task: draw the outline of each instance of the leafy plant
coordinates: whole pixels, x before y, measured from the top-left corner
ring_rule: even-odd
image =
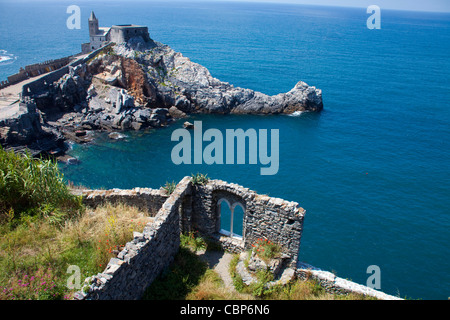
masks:
[[[281,250],[280,246],[269,240],[260,238],[256,242],[256,243],[251,245],[255,248],[253,249],[256,253],[263,261],[267,262],[274,258],[278,257],[279,253],[280,255]]]
[[[176,187],[176,182],[174,181],[170,182],[166,182],[166,184],[162,187],[168,195],[172,194]]]
[[[207,246],[207,242],[201,237],[199,236],[197,231],[192,231],[186,234],[181,234],[180,239],[181,245],[184,247],[189,247],[196,251],[202,250],[206,250]]]
[[[273,275],[270,271],[266,270],[261,270],[256,273],[257,282],[252,283],[249,287],[249,290],[250,288],[252,294],[256,297],[262,297],[266,295],[270,292],[270,289],[268,289],[267,284],[274,279]]]
[[[71,194],[62,174],[59,170],[56,161],[33,158],[29,153],[23,155],[14,153],[13,151],[5,151],[0,146],[0,222],[6,222],[12,225],[17,224],[19,218],[26,216],[41,216],[55,223],[61,222],[65,217],[80,212],[82,206],[81,197],[77,197]]]
[[[191,174],[192,179],[192,183],[195,185],[206,185],[204,184],[208,183],[209,179],[206,174],[196,173],[198,174]]]

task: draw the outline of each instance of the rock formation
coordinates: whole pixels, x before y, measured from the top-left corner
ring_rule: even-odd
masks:
[[[288,114],[298,111],[319,111],[323,108],[321,90],[299,81],[291,91],[273,96],[269,96],[252,90],[240,88],[214,78],[205,67],[191,61],[166,45],[151,41],[144,43],[132,43],[115,45],[101,52],[85,63],[69,68],[69,72],[54,82],[45,85],[38,94],[34,93],[22,98],[30,100],[36,106],[41,124],[46,128],[50,128],[63,135],[66,139],[81,143],[91,140],[91,136],[85,134],[84,130],[100,130],[112,132],[128,130],[138,130],[150,127],[157,128],[165,125],[176,119],[195,113],[245,114]],[[3,135],[4,129],[0,131],[2,144],[7,145],[7,140]],[[33,136],[27,135],[27,142],[33,141]],[[34,131],[41,133],[42,129]]]

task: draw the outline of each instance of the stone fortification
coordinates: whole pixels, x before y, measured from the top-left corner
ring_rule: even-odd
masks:
[[[61,58],[53,60],[48,60],[44,62],[25,66],[25,68],[20,68],[19,72],[8,77],[6,81],[0,81],[0,89],[4,88],[11,85],[15,84],[33,77],[39,76],[59,69],[69,64],[69,63],[76,58],[72,56]]]

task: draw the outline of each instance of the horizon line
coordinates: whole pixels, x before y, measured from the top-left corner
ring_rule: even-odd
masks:
[[[332,3],[334,4],[308,3],[302,3],[301,0],[228,0],[130,0],[107,0],[111,2],[122,2],[125,4],[130,4],[130,2],[156,2],[165,3],[169,2],[190,3],[203,2],[218,3],[222,2],[223,3],[251,3],[280,4],[304,6],[320,7],[339,8],[346,8],[363,9],[368,7],[364,5],[355,5]],[[417,12],[432,13],[439,13],[446,14],[450,13],[450,7],[446,10],[439,10],[433,9],[429,10],[419,9],[393,8],[388,8],[378,5],[382,10],[391,11]],[[74,0],[41,0],[40,3],[51,2],[55,2],[64,3],[62,2],[72,3]],[[15,3],[22,2],[37,2],[34,0],[0,0],[0,2],[11,2]],[[94,4],[97,2],[103,2],[105,1],[93,0],[77,0],[77,2],[82,2]]]

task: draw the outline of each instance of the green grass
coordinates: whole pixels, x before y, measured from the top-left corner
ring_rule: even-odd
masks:
[[[375,298],[366,296],[360,294],[352,293],[346,295],[342,294],[333,294],[326,292],[324,288],[316,281],[312,279],[296,279],[284,285],[279,285],[267,286],[267,283],[273,280],[273,276],[268,270],[260,271],[256,273],[257,282],[247,285],[243,282],[241,277],[236,271],[236,267],[240,259],[238,254],[235,254],[229,266],[229,271],[232,278],[235,289],[242,294],[250,294],[254,299],[263,300],[376,300]]]
[[[189,293],[198,285],[208,269],[207,264],[198,257],[193,251],[188,248],[181,246],[173,262],[167,271],[156,279],[146,291],[142,300],[184,300]]]
[[[135,208],[119,204],[113,205],[107,204],[87,213],[81,202],[81,198],[73,196],[55,162],[48,160],[34,159],[28,154],[22,155],[0,149],[0,300],[11,299],[62,299],[71,295],[75,290],[67,288],[68,266],[77,265],[81,272],[80,281],[102,271],[110,259],[115,256],[114,250],[133,239],[133,231],[141,232],[145,224],[151,220],[146,212],[142,212]]]

